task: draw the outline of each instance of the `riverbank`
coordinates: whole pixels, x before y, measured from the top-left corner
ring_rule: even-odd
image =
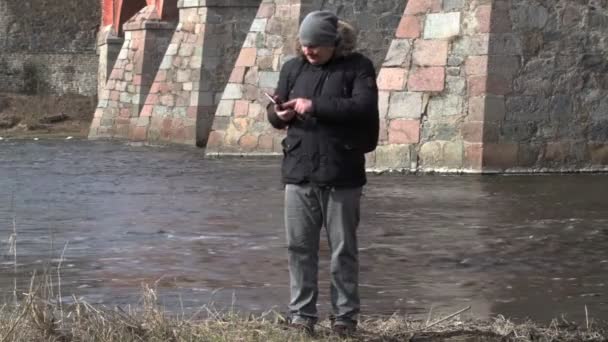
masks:
[[[77,95],[71,95],[55,96],[0,93],[0,137],[7,138],[50,137],[86,137],[88,132],[96,104],[96,98]]]
[[[139,341],[297,341],[303,342],[322,341],[415,341],[421,342],[446,341],[456,342],[471,341],[606,341],[608,337],[605,324],[588,321],[580,325],[563,319],[554,321],[548,326],[543,327],[532,323],[516,324],[501,316],[487,320],[464,320],[458,315],[435,319],[430,317],[426,321],[416,320],[396,315],[383,318],[364,318],[355,335],[346,339],[333,335],[329,327],[329,321],[324,321],[317,325],[315,333],[311,336],[288,328],[282,315],[273,311],[256,316],[239,314],[231,311],[219,312],[210,307],[203,307],[196,313],[189,315],[183,314],[177,315],[166,312],[159,304],[156,292],[149,288],[145,288],[140,306],[126,309],[94,306],[76,299],[70,304],[49,300],[35,294],[29,294],[16,306],[4,306],[0,312],[0,341],[114,341],[118,342]]]

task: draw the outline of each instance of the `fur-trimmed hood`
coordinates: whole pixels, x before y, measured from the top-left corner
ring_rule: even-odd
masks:
[[[340,20],[338,23],[338,31],[339,41],[335,51],[334,58],[344,57],[349,55],[355,51],[357,46],[357,30],[353,26],[348,23],[344,21]],[[296,38],[296,45],[295,47],[297,55],[304,58],[300,41]]]

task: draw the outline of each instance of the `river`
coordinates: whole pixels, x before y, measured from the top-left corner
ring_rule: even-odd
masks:
[[[244,312],[285,311],[288,297],[288,276],[282,216],[282,187],[279,180],[279,160],[270,158],[243,158],[205,159],[202,150],[180,146],[155,147],[113,142],[73,140],[0,140],[0,297],[10,302],[16,278],[18,292],[26,292],[33,272],[49,274],[58,293],[59,279],[64,300],[68,302],[73,295],[99,305],[136,305],[140,300],[143,283],[155,286],[166,309],[176,312],[190,312],[210,303],[218,309],[233,308]],[[362,313],[381,316],[399,313],[415,316],[447,314],[471,305],[470,315],[483,318],[501,314],[519,321],[528,318],[542,322],[564,315],[567,319],[584,321],[586,305],[590,318],[607,319],[608,248],[608,174],[478,176],[474,175],[384,175],[370,175],[364,194],[361,226],[359,230]],[[321,262],[319,310],[323,316],[329,310],[328,250],[326,242],[321,246]],[[15,218],[17,269],[9,245]]]

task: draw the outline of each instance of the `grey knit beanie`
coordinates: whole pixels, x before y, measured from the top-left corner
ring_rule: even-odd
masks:
[[[330,11],[315,11],[310,13],[305,17],[300,26],[299,35],[300,43],[304,46],[334,46],[338,39],[338,17]]]

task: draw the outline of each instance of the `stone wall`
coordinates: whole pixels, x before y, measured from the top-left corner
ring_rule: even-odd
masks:
[[[250,0],[246,1],[182,0],[180,4],[180,22],[159,68],[152,68],[154,81],[142,107],[131,112],[128,138],[139,140],[174,142],[205,146],[207,154],[281,154],[280,142],[285,132],[272,129],[266,121],[264,92],[273,92],[281,66],[293,55],[298,23],[306,13],[318,9],[333,10],[358,28],[360,50],[371,57],[378,69],[381,124],[380,144],[377,151],[367,155],[368,168],[380,170],[479,172],[579,170],[606,170],[608,165],[607,128],[607,17],[606,0],[590,0],[586,2],[522,0],[414,0],[342,1]],[[113,88],[115,97],[125,96],[124,91]],[[93,123],[103,125],[102,114]]]
[[[94,95],[96,92],[96,76],[95,37],[100,19],[99,1],[95,0],[78,1],[74,0],[66,1],[38,0],[40,1],[0,0],[0,92],[22,92],[29,93],[36,92],[54,95],[71,94]]]
[[[301,11],[300,4],[292,1],[276,0],[263,0],[243,45],[217,109],[210,134],[206,152],[215,154],[242,153],[278,153],[282,150],[280,142],[285,133],[274,129],[267,123],[265,106],[267,102],[264,92],[273,93],[278,81],[280,68],[287,59],[293,57],[295,44],[293,38],[296,34]]]
[[[407,1],[401,0],[383,0],[379,1],[349,0],[334,0],[330,1],[318,0],[302,1],[302,8],[300,18],[300,22],[310,11],[322,9],[331,11],[335,13],[343,20],[347,21],[358,30],[358,51],[362,52],[372,60],[377,68],[381,66],[397,27],[400,21],[406,5]]]
[[[100,96],[98,106],[92,123],[90,137],[97,137],[133,138],[132,123],[139,121],[140,113],[152,86],[153,80],[159,69],[161,61],[165,54],[175,28],[176,24],[161,21],[154,6],[146,6],[132,18],[124,24],[125,35],[123,44],[116,61]]]
[[[597,169],[608,164],[608,41],[608,0],[577,1],[561,0],[546,1],[530,0],[495,1],[491,17],[492,29],[489,38],[487,104],[496,109],[491,119],[487,118],[484,123],[486,134],[484,154],[484,169],[491,170],[517,169],[522,170],[568,170]]]

